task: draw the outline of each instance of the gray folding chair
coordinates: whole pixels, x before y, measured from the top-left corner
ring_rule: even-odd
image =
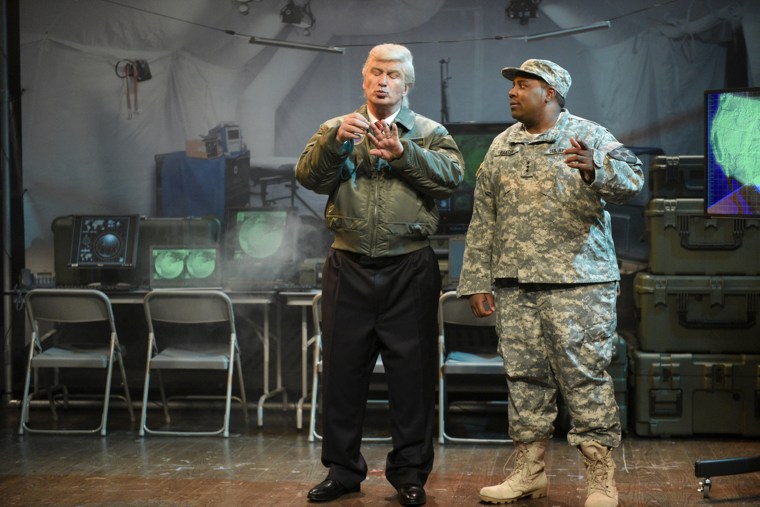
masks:
[[[149,292],[144,299],[144,307],[148,328],[148,345],[140,429],[139,434],[188,435],[221,435],[228,438],[234,369],[237,367],[241,402],[246,423],[248,422],[247,402],[236,332],[233,306],[228,296],[223,292],[214,290],[162,289]],[[226,390],[224,395],[211,395],[183,396],[187,399],[224,399],[224,413],[222,426],[218,429],[206,431],[200,430],[150,429],[147,423],[147,410],[150,387],[151,371],[157,371],[162,407],[167,425],[171,423],[168,404],[161,370],[186,370],[185,379],[198,385],[197,372],[201,370],[226,370]],[[182,333],[170,332],[170,328]]]
[[[131,420],[135,420],[120,347],[110,302],[106,295],[96,290],[54,289],[35,289],[27,293],[25,300],[27,317],[31,326],[31,335],[18,433],[96,434],[105,436],[111,391],[113,364],[117,362],[121,373],[124,389],[124,395]],[[35,394],[39,394],[37,374],[41,368],[53,369],[55,373],[54,385],[47,388],[53,419],[57,425],[58,419],[53,392],[58,387],[63,395],[64,405],[68,405],[69,391],[66,385],[60,383],[60,369],[105,369],[105,383],[100,424],[93,429],[31,428],[29,422],[30,401]],[[30,393],[33,374],[35,391]],[[93,326],[84,325],[90,323],[101,323]],[[92,378],[87,378],[88,385],[92,383]]]
[[[308,438],[309,443],[323,438],[316,428],[316,423],[319,395],[319,386],[323,363],[322,363],[321,322],[321,294],[317,294],[312,301],[312,312],[315,334],[310,341],[314,346],[313,359],[313,370],[310,415],[310,426]],[[385,372],[381,358],[379,356],[373,369],[373,374],[381,374]],[[390,441],[391,437],[371,437],[363,437],[362,440],[367,442]],[[367,403],[378,404],[387,404],[388,400],[383,400],[371,399]]]
[[[493,375],[500,379],[504,379],[503,361],[496,351],[495,345],[492,352],[473,351],[473,347],[462,347],[457,349],[457,341],[447,339],[446,330],[448,326],[459,326],[465,333],[468,327],[473,332],[486,327],[495,328],[495,313],[488,317],[480,318],[475,316],[470,309],[469,300],[465,298],[458,299],[455,291],[450,291],[443,294],[439,299],[438,319],[439,323],[439,443],[454,442],[498,443],[509,443],[511,439],[480,438],[470,437],[459,437],[448,434],[446,430],[447,400],[447,377],[457,375]],[[462,341],[458,345],[465,345]],[[504,426],[508,425],[505,419]]]

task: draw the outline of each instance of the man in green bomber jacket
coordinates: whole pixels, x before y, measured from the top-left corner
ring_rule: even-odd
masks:
[[[437,302],[441,288],[440,271],[427,237],[436,231],[439,219],[436,201],[453,193],[463,178],[463,159],[453,139],[443,126],[408,109],[407,96],[415,81],[411,53],[402,45],[382,44],[371,49],[362,71],[366,103],[354,112],[326,121],[308,142],[296,166],[297,180],[306,188],[329,196],[325,211],[327,226],[336,236],[325,261],[322,280],[323,412],[323,437],[321,461],[328,469],[327,478],[308,492],[309,501],[329,501],[359,490],[368,470],[360,448],[370,378],[378,353],[384,362],[388,385],[393,447],[386,460],[386,478],[396,488],[401,505],[423,505],[426,500],[424,486],[433,464],[434,403],[437,362]]]

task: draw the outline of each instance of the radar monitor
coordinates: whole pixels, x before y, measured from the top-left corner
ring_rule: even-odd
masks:
[[[68,266],[72,268],[134,268],[138,237],[139,215],[75,215]]]

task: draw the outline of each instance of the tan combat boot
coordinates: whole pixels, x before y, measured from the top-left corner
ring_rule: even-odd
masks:
[[[500,485],[485,487],[480,490],[480,500],[489,503],[512,503],[519,499],[527,497],[534,498],[540,498],[546,496],[547,486],[547,477],[545,473],[544,455],[548,443],[547,439],[526,444],[519,442],[515,442],[516,450],[510,458],[515,457],[515,462],[511,472]]]
[[[587,472],[588,494],[584,507],[618,507],[618,495],[614,478],[615,465],[612,456],[612,449],[593,441],[588,441],[580,444],[579,448],[584,457],[584,461]]]

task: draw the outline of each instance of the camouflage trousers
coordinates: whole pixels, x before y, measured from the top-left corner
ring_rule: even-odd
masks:
[[[611,361],[615,345],[617,281],[599,284],[579,285],[543,290],[519,287],[497,288],[495,294],[499,351],[503,359],[509,392],[509,432],[512,439],[527,443],[552,436],[557,412],[557,396],[560,392],[569,410],[572,425],[566,438],[573,447],[588,439],[610,447],[620,446],[621,428],[612,377],[605,371]]]

